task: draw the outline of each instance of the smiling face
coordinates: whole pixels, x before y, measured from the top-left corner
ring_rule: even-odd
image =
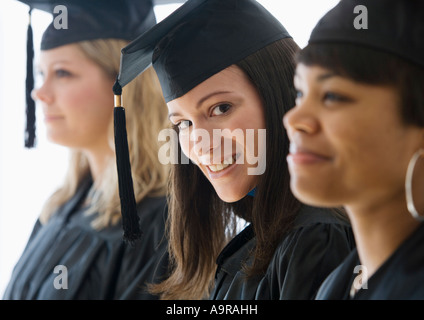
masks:
[[[43,77],[43,83],[41,87],[33,91],[33,97],[41,102],[48,139],[53,142],[64,146],[82,149],[104,147],[108,144],[108,131],[112,120],[113,110],[113,93],[111,89],[113,85],[113,79],[109,79],[100,67],[85,56],[73,43],[41,52],[40,57],[39,68]]]
[[[403,124],[400,116],[399,97],[393,88],[368,85],[351,81],[319,66],[306,66],[299,63],[294,80],[298,95],[295,108],[288,112],[283,119],[290,138],[290,153],[287,159],[291,176],[291,187],[294,193],[300,200],[313,205],[328,206],[373,206],[391,199],[405,200],[404,185],[407,165],[413,154],[422,145],[423,129]]]
[[[260,129],[265,129],[265,118],[262,101],[257,90],[241,69],[234,65],[216,74],[200,84],[183,96],[168,103],[170,121],[179,128],[180,143],[182,150],[201,170],[213,186],[219,197],[226,202],[238,201],[257,185],[258,175],[263,173],[259,166],[264,163],[265,151],[265,143],[258,143],[258,138],[261,142],[265,136],[260,134]]]

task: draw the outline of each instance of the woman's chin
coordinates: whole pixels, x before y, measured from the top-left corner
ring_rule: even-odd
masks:
[[[46,138],[48,142],[49,142],[53,144],[65,147],[72,147],[72,144],[67,141],[67,139],[60,138],[59,136],[51,134],[47,134]]]
[[[329,199],[328,194],[329,193],[321,192],[317,192],[322,190],[299,190],[299,188],[292,187],[292,190],[291,188],[293,194],[298,200],[307,205],[319,207],[337,207],[342,205],[336,200],[338,199]]]
[[[223,190],[221,191],[217,191],[217,194],[222,201],[229,203],[237,202],[238,201],[245,197],[247,195],[248,191],[244,192],[237,191],[235,192],[230,192],[227,190]]]

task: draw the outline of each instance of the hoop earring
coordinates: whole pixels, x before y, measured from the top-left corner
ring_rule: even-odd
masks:
[[[424,155],[424,149],[419,149],[419,150],[415,152],[410,161],[408,165],[406,176],[405,185],[406,198],[407,202],[407,206],[408,210],[413,217],[414,218],[419,221],[424,221],[424,216],[421,216],[416,209],[414,203],[413,204],[412,185],[412,179],[414,171],[415,166],[417,161],[420,156]]]

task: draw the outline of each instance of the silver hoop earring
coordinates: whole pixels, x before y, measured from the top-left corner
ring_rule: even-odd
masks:
[[[414,218],[419,221],[424,221],[424,216],[421,216],[416,209],[413,201],[412,188],[412,179],[416,163],[419,158],[420,157],[424,155],[424,149],[420,149],[416,152],[415,152],[410,161],[408,165],[406,176],[405,185],[406,198],[407,202],[407,206],[408,210],[413,217]]]

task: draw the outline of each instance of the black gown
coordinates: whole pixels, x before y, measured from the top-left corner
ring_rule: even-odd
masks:
[[[359,257],[356,249],[350,253],[346,260],[335,270],[331,274],[322,285],[318,292],[316,300],[345,300],[349,299],[362,300],[424,300],[424,222],[413,232],[367,281],[351,299],[350,294],[354,279],[358,274],[358,270],[354,270],[356,266],[360,265]]]
[[[318,288],[327,276],[332,271],[342,262],[355,246],[353,234],[349,223],[333,215],[329,210],[311,207],[305,205],[301,209],[296,219],[294,228],[281,242],[277,248],[265,274],[247,278],[241,267],[244,262],[251,263],[252,256],[249,254],[255,245],[255,238],[252,226],[248,226],[227,244],[217,259],[217,269],[214,288],[210,296],[210,300],[309,300],[314,299]]]
[[[77,193],[53,215],[47,224],[43,225],[37,220],[24,251],[13,270],[12,275],[4,294],[3,300],[96,300],[129,299],[158,299],[158,297],[148,293],[145,287],[145,283],[160,282],[166,275],[168,265],[167,242],[164,236],[167,207],[165,197],[147,198],[140,203],[137,208],[143,233],[142,238],[133,246],[124,243],[121,223],[98,231],[93,229],[90,224],[97,214],[85,215],[85,209],[81,206],[92,184],[91,177],[82,183]]]

